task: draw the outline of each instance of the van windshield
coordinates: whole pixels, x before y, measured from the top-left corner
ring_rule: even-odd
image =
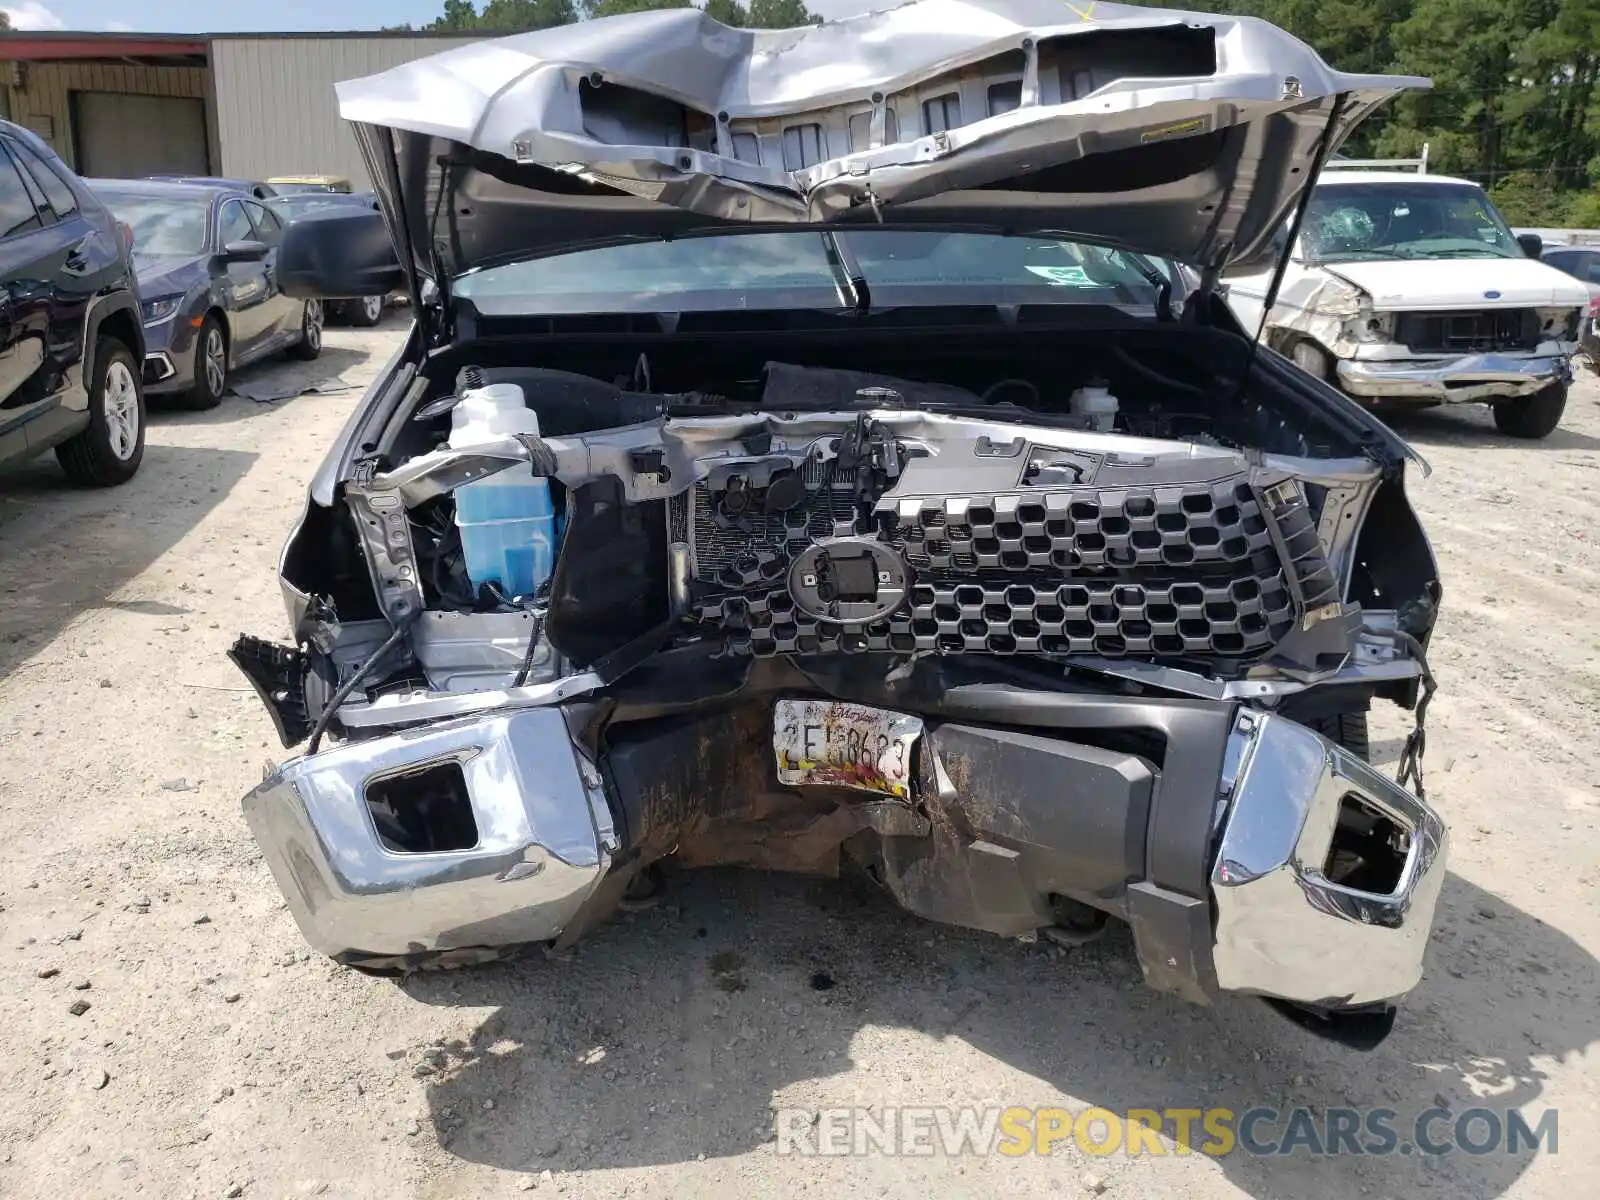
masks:
[[[1470,184],[1422,183],[1403,178],[1392,181],[1319,184],[1310,199],[1303,227],[1304,257],[1309,261],[1326,263],[1375,259],[1477,258],[1522,258],[1522,252],[1504,220],[1482,189]]]

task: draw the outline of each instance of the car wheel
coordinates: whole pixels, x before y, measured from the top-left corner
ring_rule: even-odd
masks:
[[[314,360],[319,356],[322,348],[323,336],[324,311],[322,301],[317,299],[307,299],[304,305],[300,339],[290,348],[289,353],[292,357],[304,361]]]
[[[194,382],[190,389],[175,398],[182,407],[192,410],[207,410],[217,407],[225,394],[228,370],[228,350],[226,336],[216,316],[208,315],[200,328],[195,345]]]
[[[1305,726],[1330,741],[1348,750],[1363,760],[1370,762],[1370,743],[1367,712],[1362,711],[1347,711],[1309,719],[1303,722]]]
[[[346,302],[344,310],[349,324],[356,327],[373,327],[379,323],[383,314],[383,296],[370,296]]]
[[[145,442],[145,407],[140,372],[128,347],[113,338],[101,338],[96,345],[89,409],[89,427],[56,448],[57,458],[68,477],[78,485],[100,487],[122,484],[135,474],[142,459]]]
[[[1495,424],[1499,431],[1509,436],[1526,439],[1540,439],[1546,437],[1557,428],[1565,409],[1568,395],[1568,384],[1557,382],[1531,395],[1494,403],[1492,410]]]
[[[1291,347],[1289,357],[1300,368],[1318,379],[1329,380],[1332,374],[1332,365],[1329,357],[1315,342],[1302,338]]]

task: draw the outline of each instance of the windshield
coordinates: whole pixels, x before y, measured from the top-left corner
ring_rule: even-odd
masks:
[[[829,255],[823,234],[807,231],[718,235],[626,244],[478,270],[456,279],[452,290],[486,312],[597,312],[714,311],[733,308],[839,307],[842,269]],[[1161,279],[1174,277],[1171,267],[1127,252],[1055,238],[865,229],[838,234],[871,290],[872,306],[1025,303],[1155,305]]]
[[[1310,199],[1304,224],[1304,256],[1313,263],[1384,259],[1457,258],[1468,257],[1513,258],[1523,255],[1505,222],[1481,188],[1468,184],[1420,183],[1398,178],[1395,182],[1347,183],[1319,186]]]
[[[97,189],[97,193],[116,218],[131,227],[133,234],[133,247],[136,254],[152,256],[197,256],[204,252],[209,206],[209,200],[184,197],[172,197]]]

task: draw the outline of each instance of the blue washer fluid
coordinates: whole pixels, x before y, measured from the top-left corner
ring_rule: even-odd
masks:
[[[460,532],[467,574],[475,588],[492,582],[510,598],[531,596],[553,572],[557,532],[549,481],[531,476],[528,466],[519,464],[455,489],[456,523]],[[465,391],[452,413],[451,448],[460,448],[514,434],[539,435],[537,414],[526,406],[522,389],[514,384],[499,383]]]

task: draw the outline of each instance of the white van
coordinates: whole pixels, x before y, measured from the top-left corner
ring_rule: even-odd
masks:
[[[1426,173],[1426,158],[1401,162],[1334,162],[1317,182],[1262,335],[1268,345],[1363,401],[1424,405],[1475,402],[1490,403],[1498,429],[1512,436],[1541,439],[1557,427],[1564,408],[1588,290],[1576,279],[1540,261],[1540,238],[1514,235],[1483,189],[1469,181]],[[1260,328],[1271,272],[1228,278],[1226,288],[1230,305],[1249,334]]]

